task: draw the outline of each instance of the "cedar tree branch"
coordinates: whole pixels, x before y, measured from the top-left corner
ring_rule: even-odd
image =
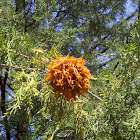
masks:
[[[22,69],[29,70],[33,71],[36,70],[40,71],[44,73],[48,73],[47,72],[41,69],[33,68],[21,67],[16,66],[12,66],[4,64],[0,64],[0,66],[9,67],[17,69]]]
[[[97,99],[101,101],[102,101],[102,99],[94,94],[88,90],[88,92],[86,93],[88,93]]]

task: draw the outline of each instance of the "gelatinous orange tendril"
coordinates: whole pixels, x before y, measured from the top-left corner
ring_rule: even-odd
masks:
[[[69,54],[65,57],[56,57],[56,60],[49,64],[47,69],[50,70],[48,74],[48,75],[45,80],[48,81],[50,81],[51,86],[53,87],[57,94],[57,97],[59,97],[61,92],[65,97],[65,99],[69,101],[70,100],[76,100],[76,95],[81,96],[79,95],[83,95],[83,93],[88,91],[88,87],[90,86],[89,80],[91,77],[91,75],[87,67],[85,65],[84,67],[85,61],[82,57],[80,58],[70,57],[70,54]]]

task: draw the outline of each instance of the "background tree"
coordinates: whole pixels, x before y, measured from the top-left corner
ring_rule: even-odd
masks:
[[[126,0],[116,0],[110,1],[106,0],[90,1],[82,1],[72,0],[68,1],[54,0],[23,0],[7,1],[3,0],[0,4],[0,58],[0,67],[1,71],[0,75],[1,99],[1,120],[0,118],[1,139],[57,139],[61,138],[82,139],[138,139],[140,136],[140,122],[139,91],[140,87],[139,84],[140,40],[139,36],[140,32],[139,23],[139,1],[131,1],[135,6],[135,11],[129,16],[125,11]],[[87,93],[73,102],[67,102],[61,97],[56,100],[54,91],[49,84],[44,81],[48,73],[45,69],[50,62],[55,59],[55,54],[59,56],[64,56],[68,54],[77,57],[83,56],[86,60],[86,64],[94,78],[90,79],[91,87],[89,90],[102,99],[101,102]]]

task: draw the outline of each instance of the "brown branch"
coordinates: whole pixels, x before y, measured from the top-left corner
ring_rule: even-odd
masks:
[[[0,75],[0,79],[1,91],[1,107],[2,115],[4,116],[6,112],[5,101],[6,96],[5,98],[6,88],[6,83],[8,76],[8,71],[7,73],[8,69],[7,67],[6,71],[7,70],[5,73],[5,75],[3,79]],[[7,140],[10,140],[10,134],[8,122],[7,116],[5,116],[4,119],[4,128],[5,126]]]
[[[105,46],[105,49],[100,52],[101,54],[106,52],[109,48]]]
[[[6,90],[6,93],[13,98],[15,97],[10,93],[10,92]],[[7,101],[10,102],[12,101]]]
[[[33,68],[21,67],[8,65],[4,64],[0,64],[0,66],[8,67],[9,69],[9,67],[17,69],[22,69],[34,71],[36,70],[40,71],[44,73],[48,73],[47,72],[41,69]]]
[[[35,24],[36,20],[32,20],[34,21],[28,25],[25,26],[26,29],[34,24]]]
[[[91,45],[88,51],[88,53],[93,53],[91,52],[95,49],[99,46],[105,46],[103,47],[107,48],[105,44],[99,43],[94,44],[92,47]],[[102,53],[102,52],[101,51],[101,53]]]
[[[58,10],[57,14],[54,19],[53,24],[54,22],[54,26],[56,29],[57,25],[58,24],[65,18],[66,14],[67,15],[65,11],[67,10],[63,10],[63,12],[60,8],[59,11]],[[62,15],[60,15],[60,13],[65,13]]]
[[[20,53],[11,49],[10,49],[7,51],[13,52],[19,55],[29,59],[34,59],[30,57]]]
[[[113,70],[114,72],[115,70],[119,64],[119,61],[118,61]]]
[[[128,16],[125,20],[129,20],[130,19],[134,16],[137,11],[137,9],[132,15]]]
[[[136,14],[137,10],[136,11],[132,13],[133,14],[129,16],[125,19],[124,20],[123,22],[119,23],[118,23],[117,27],[118,25],[122,25],[124,22],[129,20]],[[107,38],[109,38],[107,37],[111,34],[110,30],[109,33],[103,37],[103,41],[104,40]]]
[[[34,60],[34,58],[27,56],[19,52],[15,51],[11,49],[10,49],[7,51],[13,52],[23,57],[27,58],[31,60]],[[39,62],[42,64],[48,64],[48,62]]]
[[[10,86],[14,84],[13,83],[6,81],[6,85],[12,90],[14,89]],[[3,80],[4,78],[1,73],[0,75],[2,78]]]
[[[88,90],[88,92],[86,93],[88,93],[97,99],[101,101],[102,101],[102,99],[94,94]]]
[[[102,64],[99,64],[98,69],[101,68],[109,63],[115,59],[119,57],[120,56],[117,56],[108,61]]]
[[[33,3],[31,1],[30,6],[28,9],[28,12],[26,9],[22,12],[25,13],[23,17],[20,19],[18,20],[21,20],[25,18],[27,16],[31,9],[30,9]]]
[[[61,7],[58,11],[56,16],[55,17],[55,18],[59,17],[60,13],[62,12],[61,9]]]

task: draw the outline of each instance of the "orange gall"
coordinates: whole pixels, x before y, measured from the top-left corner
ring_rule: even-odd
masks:
[[[88,91],[88,89],[90,86],[89,80],[91,77],[91,75],[87,67],[85,65],[84,67],[85,61],[83,58],[78,58],[72,57],[71,58],[69,54],[65,57],[57,57],[53,62],[49,64],[47,70],[48,68],[49,72],[45,80],[48,81],[50,81],[50,85],[55,89],[53,90],[57,93],[57,97],[59,97],[61,93],[63,94],[66,100],[76,100],[76,95],[81,96],[79,95],[83,95],[83,93]]]

